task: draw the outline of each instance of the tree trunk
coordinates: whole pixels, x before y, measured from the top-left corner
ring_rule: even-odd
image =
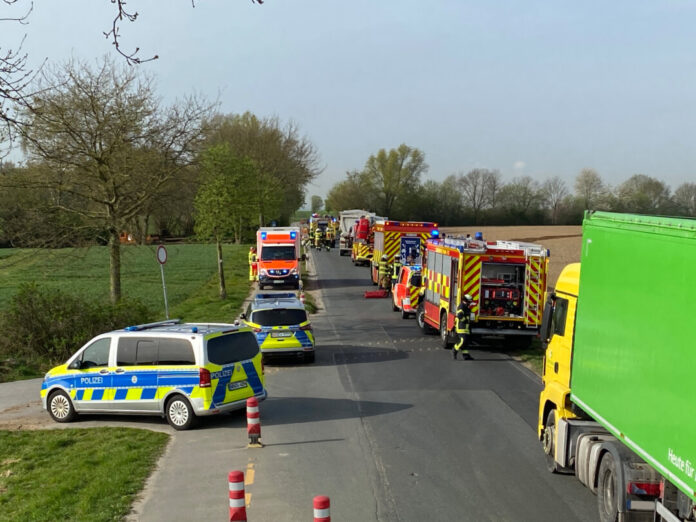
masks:
[[[118,230],[114,229],[110,231],[109,239],[110,281],[110,297],[111,303],[116,304],[121,298],[120,264],[120,242]]]
[[[220,240],[216,240],[217,250],[218,269],[220,298],[222,300],[226,299],[227,296],[226,289],[224,273],[223,265],[222,250],[222,245]]]

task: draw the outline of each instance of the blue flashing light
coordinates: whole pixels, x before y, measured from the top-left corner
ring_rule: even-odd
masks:
[[[550,249],[547,249],[547,254],[546,252],[547,257],[550,257]]]
[[[290,238],[292,239],[296,239],[297,235],[296,231],[291,231],[290,234]]]
[[[263,231],[261,233],[261,238],[262,240],[266,240],[267,236],[267,232]]]
[[[198,333],[198,329],[195,325],[194,328],[193,326],[191,330],[192,332],[193,333]]]
[[[136,331],[138,330],[138,326],[129,326],[125,328],[125,331]]]
[[[432,230],[431,234],[433,238],[434,237],[439,237],[439,230]]]

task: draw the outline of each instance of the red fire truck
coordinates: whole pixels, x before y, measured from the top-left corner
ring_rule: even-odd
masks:
[[[426,250],[426,263],[423,270],[426,288],[423,302],[419,304],[417,315],[419,326],[425,331],[432,328],[439,331],[443,348],[449,347],[454,341],[454,326],[456,309],[463,295],[469,294],[473,299],[471,330],[472,335],[489,335],[502,336],[518,345],[527,345],[536,336],[541,325],[549,255],[548,251],[539,245],[512,241],[485,241],[466,238],[449,237],[443,240],[428,240]]]
[[[382,255],[387,255],[387,264],[392,265],[396,257],[400,258],[402,265],[421,264],[423,254],[427,239],[439,237],[438,223],[426,222],[391,221],[387,220],[377,222],[373,227],[374,235],[374,246],[371,264],[371,277],[373,283],[377,283],[379,263]]]

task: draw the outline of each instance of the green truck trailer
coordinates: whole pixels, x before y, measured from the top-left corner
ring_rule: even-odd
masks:
[[[597,495],[599,518],[602,522],[637,520],[675,521],[696,520],[696,378],[696,343],[694,333],[696,329],[696,220],[595,212],[587,212],[583,224],[581,263],[567,266],[560,275],[554,291],[548,296],[541,333],[546,347],[539,411],[539,435],[550,472],[573,473]]]

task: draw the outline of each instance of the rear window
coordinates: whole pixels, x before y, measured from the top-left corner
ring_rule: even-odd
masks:
[[[261,252],[261,261],[286,260],[296,260],[295,251],[295,246],[263,246]]]
[[[420,273],[413,273],[411,277],[410,282],[411,286],[421,286],[421,282],[422,278]]]
[[[307,321],[307,315],[305,310],[299,309],[272,309],[270,310],[260,310],[253,312],[252,316],[250,319],[251,322],[262,326],[286,326],[297,325]]]
[[[255,335],[251,332],[241,332],[232,334],[223,335],[209,339],[207,342],[207,357],[209,362],[219,365],[224,365],[246,360],[251,359],[259,353],[258,343]]]

